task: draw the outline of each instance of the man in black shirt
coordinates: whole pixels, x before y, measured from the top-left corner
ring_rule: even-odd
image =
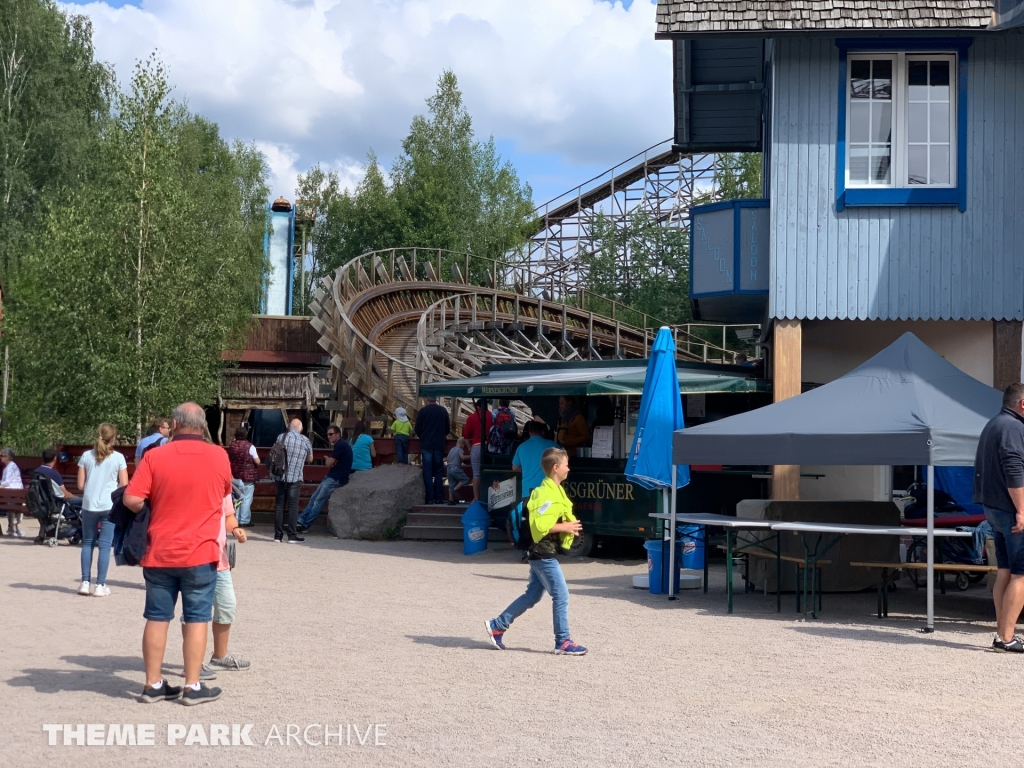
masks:
[[[993,649],[1002,652],[1024,653],[1024,640],[1015,635],[1015,625],[1024,605],[1024,384],[1018,383],[1009,386],[1004,393],[1002,410],[986,426],[980,436],[976,457],[974,483],[974,502],[984,504],[986,518],[992,527],[998,569],[993,591],[997,622],[997,634],[993,641]]]
[[[428,397],[427,404],[416,413],[415,432],[419,436],[426,502],[428,504],[441,504],[445,503],[444,484],[445,468],[444,464],[446,441],[451,426],[448,411],[436,403],[436,398]]]
[[[341,432],[339,427],[332,425],[327,430],[328,440],[332,447],[332,455],[326,459],[326,465],[329,469],[327,474],[314,493],[298,519],[297,532],[304,533],[308,531],[314,520],[318,517],[334,490],[347,484],[351,473],[353,456],[352,449],[348,442],[341,439]]]

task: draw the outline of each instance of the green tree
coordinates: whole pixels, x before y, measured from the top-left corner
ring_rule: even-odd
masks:
[[[719,200],[744,199],[760,198],[764,196],[762,188],[762,165],[763,155],[759,153],[726,153],[717,156],[715,160],[715,171]]]
[[[166,412],[182,400],[214,401],[224,349],[236,348],[248,320],[258,305],[262,273],[267,169],[262,155],[252,147],[223,142],[216,126],[172,100],[163,68],[152,59],[137,66],[129,92],[116,95],[114,114],[99,144],[101,170],[94,179],[56,198],[14,284],[8,321],[13,369],[10,428],[21,445],[44,438],[81,437],[103,419],[137,436],[149,415]]]
[[[32,232],[48,189],[80,184],[96,167],[96,143],[107,115],[113,79],[108,68],[94,60],[90,22],[83,16],[64,14],[52,0],[5,0],[0,5],[0,269],[5,277],[17,266],[25,237]]]
[[[389,175],[381,169],[374,154],[370,153],[365,177],[353,193],[334,194],[329,175],[315,168],[303,177],[297,193],[300,199],[317,189],[335,202],[318,208],[326,218],[322,227],[324,239],[314,241],[321,252],[311,257],[319,270],[313,280],[369,250],[408,246],[444,249],[497,260],[526,243],[534,206],[529,185],[521,182],[511,164],[499,157],[492,137],[482,143],[476,137],[454,73],[446,70],[438,80],[436,93],[427,100],[428,114],[415,117]],[[477,278],[491,270],[481,262],[470,264]]]
[[[682,228],[665,226],[641,212],[636,212],[621,223],[599,214],[593,225],[593,249],[581,255],[586,268],[585,287],[594,294],[617,301],[662,322],[683,323],[693,319],[687,298],[689,275],[688,231]],[[588,309],[609,313],[611,308],[601,306],[600,300],[594,300]],[[643,319],[638,315],[634,317],[622,317],[625,321],[639,325]]]
[[[617,222],[599,214],[593,226],[593,247],[581,256],[587,270],[583,285],[591,292],[620,302],[636,310],[673,324],[692,321],[692,311],[689,299],[689,234],[686,228],[666,225],[638,211]],[[695,205],[730,199],[760,198],[762,194],[762,155],[758,153],[727,153],[715,157],[716,193],[697,194]],[[638,316],[629,320],[638,323]]]
[[[296,193],[299,215],[309,221],[308,251],[305,256],[304,285],[296,294],[299,298],[298,306],[307,312],[309,298],[322,277],[339,266],[368,251],[403,245],[406,218],[374,154],[370,151],[364,177],[352,193],[342,189],[336,171],[323,171],[319,164],[306,173],[299,175]]]

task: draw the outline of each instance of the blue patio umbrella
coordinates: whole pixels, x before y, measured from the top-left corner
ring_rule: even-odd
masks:
[[[666,502],[671,488],[671,508],[669,574],[673,573],[675,564],[675,489],[687,485],[690,479],[688,466],[678,467],[672,463],[673,432],[685,428],[675,358],[675,344],[669,327],[661,327],[650,351],[635,436],[626,465],[625,474],[628,479],[648,489],[662,491]],[[669,578],[669,596],[673,598],[674,579]]]

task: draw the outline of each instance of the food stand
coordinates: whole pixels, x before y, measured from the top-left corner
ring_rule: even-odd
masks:
[[[485,366],[479,376],[422,384],[418,390],[421,397],[512,400],[521,425],[526,415],[516,402],[528,407],[554,429],[558,420],[558,397],[576,397],[593,436],[600,428],[599,438],[570,459],[571,471],[564,487],[584,528],[584,535],[577,538],[572,554],[584,556],[592,550],[596,537],[656,538],[661,535],[660,523],[653,524],[649,514],[661,511],[661,495],[627,480],[624,473],[642,393],[647,360],[535,362]],[[706,423],[770,403],[770,383],[756,377],[753,366],[679,362],[677,372],[687,426]],[[740,499],[764,497],[762,468],[694,467],[690,484],[678,492],[679,510],[733,514]],[[493,520],[501,526],[522,495],[521,475],[512,471],[512,454],[490,454],[484,447],[480,485]]]

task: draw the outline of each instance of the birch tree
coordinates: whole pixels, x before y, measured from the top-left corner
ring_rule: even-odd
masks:
[[[236,348],[248,320],[257,307],[264,264],[262,242],[265,229],[266,167],[262,155],[254,148],[222,141],[216,126],[170,98],[170,88],[163,67],[153,58],[137,67],[127,91],[116,95],[112,117],[100,143],[102,173],[94,180],[55,199],[35,246],[26,254],[23,274],[14,284],[9,322],[14,374],[10,428],[24,440],[84,434],[104,419],[137,437],[150,415],[165,414],[180,401],[214,402],[223,349]]]

